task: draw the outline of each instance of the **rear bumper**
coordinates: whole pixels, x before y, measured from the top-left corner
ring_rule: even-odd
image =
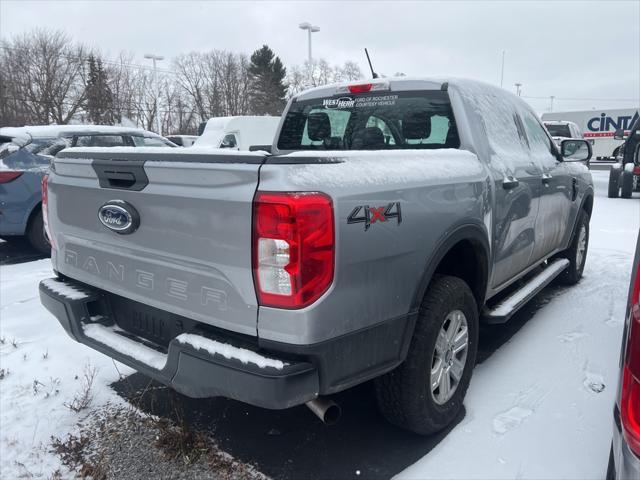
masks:
[[[119,329],[109,317],[109,308],[105,306],[103,292],[66,280],[49,279],[40,282],[40,296],[42,304],[55,316],[69,335],[78,342],[85,344],[171,387],[182,394],[196,398],[221,396],[238,400],[261,407],[273,409],[282,409],[302,404],[318,396],[319,390],[319,374],[315,366],[310,363],[264,355],[258,349],[252,350],[235,345],[229,338],[217,338],[196,334],[181,335],[171,340],[166,349],[156,347]]]
[[[613,464],[615,468],[615,479],[623,480],[630,479],[640,479],[640,459],[630,449],[624,438],[621,430],[620,415],[617,405],[614,412],[614,418],[613,439],[612,446]]]

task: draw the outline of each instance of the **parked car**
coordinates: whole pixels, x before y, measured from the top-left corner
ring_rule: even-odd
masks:
[[[280,121],[280,117],[268,116],[237,116],[233,117],[219,117],[210,119],[200,127],[200,135],[196,140],[193,145],[197,147],[209,147],[239,150],[249,150],[250,147],[271,145]]]
[[[636,479],[640,478],[640,234],[639,234],[633,266],[633,270],[630,284],[620,360],[621,371],[617,399],[614,410],[613,438],[607,475],[607,480],[617,480]]]
[[[582,139],[583,135],[578,125],[573,122],[560,120],[556,121],[545,121],[543,122],[549,133],[558,147],[559,147],[562,140],[570,138]]]
[[[179,146],[185,147],[189,147],[193,145],[198,136],[194,135],[173,135],[165,137],[170,141]]]
[[[297,94],[289,103],[269,153],[195,149],[145,152],[119,148],[117,157],[105,150],[70,148],[59,153],[45,189],[55,277],[40,283],[41,300],[72,338],[106,354],[191,397],[224,396],[275,410],[306,404],[324,421],[335,421],[340,409],[327,396],[372,379],[381,413],[392,423],[423,435],[446,428],[459,415],[475,363],[480,322],[504,323],[555,277],[570,285],[580,281],[586,260],[593,199],[592,175],[581,162],[589,158],[592,149],[586,140],[563,140],[560,153],[534,111],[521,99],[492,85],[462,80],[425,80],[401,78],[325,86]],[[80,158],[100,162],[104,170],[78,168]],[[116,166],[118,175],[131,178],[131,186],[109,183]]]
[[[0,146],[0,213],[0,238],[12,242],[21,241],[26,238],[32,247],[43,253],[49,253],[50,247],[44,231],[41,207],[41,180],[48,170],[51,158],[64,148],[71,146],[176,146],[164,138],[150,132],[138,129],[104,126],[82,125],[68,125],[66,126],[46,126],[10,127],[0,128],[0,139],[5,140]]]
[[[629,134],[624,142],[621,146],[616,158],[616,163],[611,166],[609,177],[608,192],[608,198],[616,198],[620,196],[623,198],[631,198],[634,191],[640,191],[640,118],[638,118],[630,128]],[[615,138],[620,139],[625,139],[624,130],[618,130],[615,134]]]

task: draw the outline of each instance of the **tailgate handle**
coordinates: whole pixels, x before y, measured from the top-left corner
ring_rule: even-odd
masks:
[[[99,181],[100,187],[105,188],[139,191],[146,187],[149,182],[144,169],[144,161],[130,160],[121,160],[111,159],[109,160],[93,160],[92,164],[93,168],[97,175]]]
[[[107,175],[106,179],[108,182],[110,187],[114,188],[127,189],[131,187],[135,184],[136,180],[135,175],[130,172],[105,171],[106,176]]]

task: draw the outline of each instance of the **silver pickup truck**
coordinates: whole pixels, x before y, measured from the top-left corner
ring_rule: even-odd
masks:
[[[591,156],[591,146],[584,140],[565,140],[558,149],[532,109],[518,98],[496,87],[473,81],[402,78],[320,87],[294,96],[286,107],[273,145],[255,152],[233,152],[191,148],[187,150],[69,148],[58,154],[44,189],[43,202],[56,277],[40,283],[41,300],[73,338],[191,397],[223,396],[274,410],[306,404],[327,421],[335,420],[339,409],[327,396],[372,379],[382,414],[394,424],[425,435],[445,428],[459,414],[475,363],[480,322],[502,323],[556,277],[573,284],[581,278],[586,257],[593,192],[591,175],[582,163]]]

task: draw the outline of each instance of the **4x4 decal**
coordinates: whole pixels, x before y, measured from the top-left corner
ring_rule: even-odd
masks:
[[[380,222],[385,222],[391,219],[396,219],[398,225],[402,222],[402,218],[400,202],[392,202],[385,206],[375,207],[370,207],[369,205],[359,206],[354,208],[347,218],[347,224],[361,223],[365,223],[365,232],[369,229],[371,225]]]

